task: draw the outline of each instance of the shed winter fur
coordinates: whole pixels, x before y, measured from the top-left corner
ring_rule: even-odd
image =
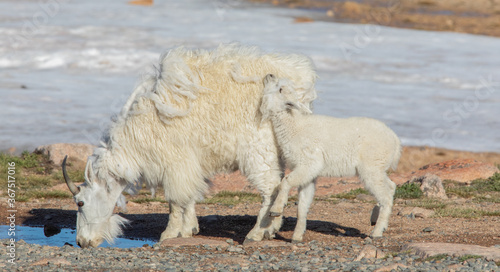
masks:
[[[387,227],[393,203],[393,198],[396,186],[389,178],[386,173],[389,168],[396,169],[401,152],[400,140],[394,132],[380,121],[368,118],[359,117],[343,119],[317,115],[311,115],[309,110],[300,102],[291,82],[271,74],[264,77],[264,96],[260,112],[267,118],[271,120],[276,138],[285,160],[292,171],[281,182],[279,193],[270,211],[272,216],[280,216],[288,198],[288,194],[291,187],[299,186],[298,222],[292,240],[301,241],[305,230],[306,216],[314,195],[316,178],[320,176],[338,177],[358,175],[366,188],[375,196],[380,205],[380,215],[371,236],[379,237]]]
[[[263,205],[254,228],[246,237],[250,240],[260,240],[265,236],[271,238],[281,225],[281,218],[268,217],[272,194],[280,181],[281,170],[276,146],[270,122],[261,122],[260,108],[263,86],[261,78],[270,73],[291,79],[302,102],[309,108],[316,95],[314,87],[316,75],[311,61],[305,56],[294,54],[264,54],[258,48],[229,44],[220,46],[214,50],[189,50],[182,47],[171,50],[162,56],[156,74],[144,76],[111,126],[102,144],[89,159],[89,164],[98,181],[111,192],[117,182],[121,190],[135,188],[143,182],[152,189],[162,184],[165,192],[165,199],[170,202],[171,211],[167,228],[160,239],[181,236],[190,236],[199,230],[194,209],[195,201],[201,200],[208,189],[207,179],[219,172],[228,172],[239,169],[259,191],[263,198]],[[113,195],[110,203],[115,204],[119,196]],[[81,241],[90,238],[80,236]],[[80,195],[75,195],[76,202]]]

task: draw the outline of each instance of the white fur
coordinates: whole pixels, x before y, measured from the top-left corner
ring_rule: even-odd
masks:
[[[387,227],[391,211],[396,186],[389,178],[385,172],[390,168],[396,169],[400,157],[401,149],[400,141],[394,132],[381,122],[373,119],[365,118],[356,118],[340,119],[326,116],[310,115],[308,109],[300,102],[291,82],[269,74],[264,80],[264,98],[260,109],[263,115],[271,120],[277,141],[287,164],[293,171],[282,180],[278,196],[270,210],[273,217],[281,214],[288,198],[289,190],[293,187],[299,186],[298,222],[293,235],[293,241],[301,241],[306,227],[306,216],[314,195],[314,183],[318,176],[340,177],[358,175],[366,187],[376,198],[380,205],[380,215],[371,236],[379,237]]]
[[[288,78],[298,87],[299,98],[308,108],[316,95],[314,88],[316,74],[310,60],[304,56],[292,54],[264,54],[257,48],[231,44],[218,46],[214,51],[200,50],[174,49],[162,56],[157,74],[145,76],[126,103],[117,119],[113,123],[101,147],[97,148],[89,159],[88,178],[80,193],[75,196],[75,201],[86,201],[78,213],[77,238],[81,245],[95,245],[101,235],[91,230],[82,217],[103,225],[111,215],[110,211],[126,188],[133,188],[145,181],[147,188],[155,188],[161,184],[164,188],[166,200],[170,202],[170,212],[169,223],[160,240],[179,236],[188,237],[198,232],[198,224],[194,208],[195,202],[202,199],[208,188],[206,180],[218,172],[240,170],[259,191],[264,199],[255,226],[247,236],[247,240],[260,240],[266,237],[272,237],[281,225],[281,218],[269,217],[269,208],[282,172],[270,122],[262,122],[259,110],[263,87],[261,78],[270,72]],[[106,214],[98,221],[93,214]],[[114,228],[120,225],[120,221],[114,221]]]

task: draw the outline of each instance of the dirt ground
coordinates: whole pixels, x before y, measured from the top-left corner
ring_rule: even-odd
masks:
[[[396,200],[389,226],[384,238],[374,240],[377,246],[390,252],[399,252],[406,243],[413,242],[444,242],[492,246],[500,243],[500,217],[496,216],[473,218],[462,218],[440,217],[425,218],[417,217],[412,219],[401,212],[407,206],[408,200]],[[354,199],[355,200],[341,200],[337,204],[330,201],[317,201],[312,204],[308,219],[307,229],[304,239],[304,243],[314,240],[334,246],[343,245],[362,245],[372,230],[369,220],[373,202]],[[255,224],[256,216],[261,203],[241,203],[233,206],[217,204],[197,204],[196,210],[199,217],[200,233],[195,237],[225,241],[232,238],[236,244],[242,244],[245,236]],[[24,225],[41,226],[48,224],[64,227],[75,228],[76,216],[76,206],[72,200],[42,199],[19,205],[17,214],[18,222]],[[155,202],[139,204],[129,202],[128,213],[121,215],[132,221],[130,225],[125,231],[124,236],[129,238],[158,240],[168,221],[168,207],[166,203]],[[285,209],[285,219],[282,229],[276,236],[275,240],[290,242],[296,222],[296,202],[290,202]],[[470,200],[462,199],[448,200],[448,205],[464,208],[478,208],[490,211],[498,210],[499,203],[474,203]],[[7,217],[6,210],[2,200],[0,216]],[[432,228],[431,232],[424,232],[424,228]]]
[[[309,9],[317,11],[317,15],[310,17],[296,18],[296,22],[307,22],[315,20],[356,23],[365,23],[396,27],[427,30],[459,32],[500,37],[500,0],[477,0],[473,1],[463,0],[367,0],[345,1],[299,0],[250,0],[254,2],[269,3],[278,6]]]
[[[448,208],[462,210],[469,209],[493,212],[495,216],[482,216],[447,217],[420,215],[409,216],[411,208],[419,205],[419,200],[396,199],[388,229],[382,238],[372,239],[368,238],[373,228],[370,224],[370,215],[375,202],[373,196],[361,195],[353,199],[338,199],[325,194],[312,204],[308,217],[307,228],[302,246],[268,247],[261,252],[278,256],[288,252],[305,253],[312,240],[333,248],[348,248],[353,250],[334,250],[334,254],[346,258],[354,258],[359,251],[355,250],[367,243],[371,243],[388,254],[404,251],[404,246],[411,242],[443,242],[487,246],[500,245],[500,217],[496,215],[500,210],[500,204],[493,193],[493,201],[454,197],[439,202]],[[233,240],[236,245],[243,243],[245,236],[255,224],[260,205],[257,201],[239,201],[233,205],[200,203],[195,206],[200,226],[200,232],[195,237],[221,241]],[[51,225],[61,228],[76,228],[76,205],[72,199],[51,199],[41,198],[17,203],[16,225],[39,226]],[[139,204],[129,200],[146,197],[142,194],[134,197],[128,196],[127,212],[120,215],[132,221],[123,234],[126,238],[158,241],[168,222],[169,204],[162,202],[147,202]],[[424,147],[404,147],[399,171],[411,171],[419,168],[426,164],[451,159],[471,158],[496,164],[500,163],[500,153],[476,153]],[[297,205],[294,198],[291,198],[284,212],[283,226],[275,237],[275,241],[290,242],[296,222]],[[329,189],[339,193],[353,189],[340,181],[331,184]],[[8,218],[7,199],[3,196],[0,200],[0,217]],[[236,179],[230,175],[218,176],[226,184],[249,183]],[[62,183],[53,187],[52,190],[66,190],[66,185]],[[192,247],[178,250],[197,250]],[[75,245],[75,240],[71,239],[68,243]]]

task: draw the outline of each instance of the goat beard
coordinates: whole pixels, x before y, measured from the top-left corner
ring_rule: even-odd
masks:
[[[123,227],[128,224],[129,224],[130,221],[116,214],[113,214],[108,220],[101,230],[102,237],[109,243],[113,243],[115,238],[123,234]]]

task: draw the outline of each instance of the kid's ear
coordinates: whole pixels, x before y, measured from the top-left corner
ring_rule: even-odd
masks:
[[[295,103],[293,102],[289,102],[289,101],[285,103],[286,107],[290,109],[295,109],[300,110],[299,106]]]

